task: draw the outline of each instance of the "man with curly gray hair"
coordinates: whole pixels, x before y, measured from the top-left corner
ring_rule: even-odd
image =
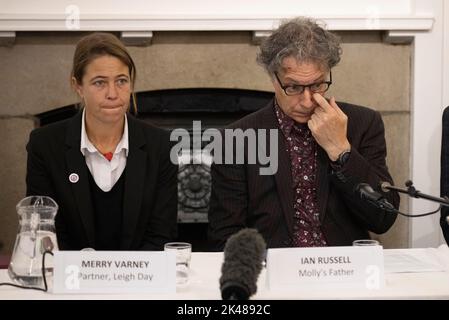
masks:
[[[301,247],[351,245],[354,240],[369,238],[369,232],[384,233],[392,226],[396,218],[396,214],[365,201],[354,191],[362,182],[376,187],[380,181],[393,182],[386,165],[386,147],[383,122],[379,113],[368,108],[336,101],[334,97],[326,97],[325,93],[332,83],[332,68],[339,63],[342,52],[338,36],[328,31],[311,18],[296,18],[285,22],[261,44],[257,60],[265,69],[270,77],[274,88],[274,99],[268,106],[232,124],[230,128],[249,129],[279,129],[277,145],[271,144],[269,148],[278,148],[278,171],[270,176],[261,176],[258,170],[262,165],[238,164],[212,164],[212,188],[209,215],[209,237],[214,250],[222,250],[228,237],[244,227],[256,228],[264,236],[268,247]],[[399,195],[393,192],[384,196],[396,209],[399,205]]]

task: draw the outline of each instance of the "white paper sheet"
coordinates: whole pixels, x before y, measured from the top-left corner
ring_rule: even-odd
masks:
[[[440,272],[449,271],[449,249],[447,245],[443,245],[438,248],[396,249],[388,249],[384,250],[384,255],[385,273],[402,273],[425,272]]]

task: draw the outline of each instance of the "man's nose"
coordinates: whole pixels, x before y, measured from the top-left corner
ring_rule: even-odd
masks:
[[[315,106],[315,103],[313,99],[313,94],[310,90],[310,88],[306,87],[302,93],[301,95],[301,99],[300,104],[305,108],[311,108]]]

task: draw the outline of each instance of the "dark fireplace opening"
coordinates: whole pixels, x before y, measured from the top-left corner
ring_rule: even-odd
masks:
[[[136,94],[138,110],[137,117],[154,125],[170,131],[177,128],[187,129],[192,136],[192,127],[193,121],[201,120],[201,129],[215,128],[219,129],[265,106],[273,97],[273,92],[251,90],[208,88],[198,88],[196,89],[171,89],[140,92]],[[183,164],[179,166],[178,181],[178,241],[190,242],[194,251],[208,251],[207,240],[207,214],[208,210],[211,184],[210,173],[210,165],[206,163],[199,164]],[[38,120],[38,126],[42,126],[71,117],[79,111],[78,105],[73,104],[35,115]]]

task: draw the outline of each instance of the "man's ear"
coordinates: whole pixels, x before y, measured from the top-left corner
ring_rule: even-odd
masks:
[[[73,88],[78,94],[81,97],[79,98],[83,98],[83,91],[81,85],[79,85],[75,77],[72,77],[71,79],[71,83]]]

